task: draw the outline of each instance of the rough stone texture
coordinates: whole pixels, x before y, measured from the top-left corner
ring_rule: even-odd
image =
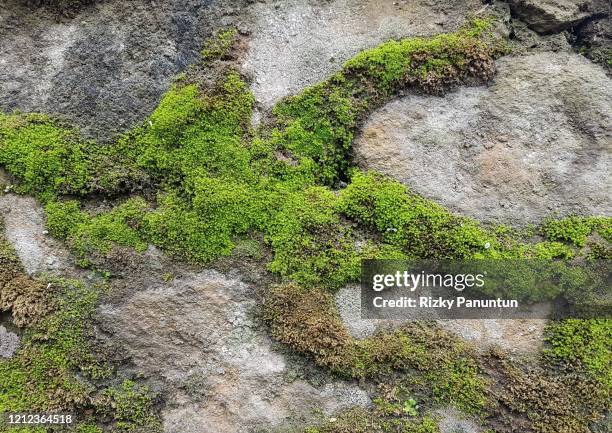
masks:
[[[20,341],[18,335],[14,333],[7,330],[4,326],[0,325],[0,358],[9,358],[13,355],[20,345]]]
[[[342,320],[348,331],[354,338],[363,339],[373,335],[383,322],[379,320],[361,319],[361,306],[360,287],[357,285],[350,285],[342,288],[337,292],[335,297],[337,308]]]
[[[588,58],[604,67],[610,76],[612,76],[612,2],[609,0],[597,0],[594,8],[596,15],[591,19],[587,20],[575,29],[576,37],[575,45],[580,52]]]
[[[170,84],[171,78],[198,58],[203,38],[223,22],[229,23],[240,8],[242,1],[182,0],[165,0],[153,2],[146,0],[109,0],[85,6],[73,19],[59,19],[46,8],[29,8],[23,0],[0,0],[0,109],[57,113],[80,126],[86,135],[106,139],[142,121],[153,109]]]
[[[341,0],[321,1],[290,0],[255,2],[247,9],[252,23],[252,37],[249,51],[243,66],[253,77],[253,90],[256,98],[264,109],[269,109],[281,97],[295,93],[307,86],[319,82],[341,67],[342,63],[363,49],[374,46],[388,39],[419,35],[427,35],[454,30],[465,22],[467,16],[483,8],[482,2],[478,0],[443,1],[437,0],[398,1],[386,0]]]
[[[582,0],[508,0],[513,14],[528,24],[531,29],[544,34],[558,32],[573,27],[592,15],[587,6],[589,2]]]
[[[36,202],[35,198],[10,194],[0,195],[0,218],[4,218],[5,231],[4,236],[12,244],[26,271],[30,275],[48,272],[57,274],[66,272],[71,267],[69,254],[62,244],[49,236],[45,229],[45,222],[44,211]]]
[[[483,351],[495,346],[499,347],[511,353],[522,354],[537,353],[542,349],[544,330],[548,320],[541,319],[460,319],[458,320],[438,320],[440,326],[458,335],[464,340],[472,343],[479,349]]]
[[[407,96],[390,103],[373,114],[365,125],[361,136],[355,144],[356,159],[362,167],[375,169],[398,179],[420,194],[450,208],[456,212],[490,222],[501,222],[519,225],[538,222],[550,214],[611,215],[610,192],[612,188],[612,87],[609,79],[600,67],[575,54],[565,53],[537,53],[522,57],[507,57],[498,61],[498,74],[490,87],[464,88],[443,97]]]
[[[440,433],[479,433],[483,431],[483,427],[479,426],[478,423],[471,419],[467,418],[465,414],[462,414],[455,409],[448,408],[437,410],[434,414],[439,420],[439,425]]]
[[[280,425],[286,426],[313,418],[315,408],[326,414],[355,405],[366,405],[369,401],[366,393],[350,383],[327,381],[315,385],[297,377],[286,357],[273,349],[271,341],[250,315],[255,303],[253,288],[237,279],[225,277],[214,271],[193,272],[189,272],[169,283],[160,282],[135,293],[119,304],[104,304],[99,309],[103,328],[115,342],[125,348],[137,371],[144,373],[162,394],[166,402],[163,412],[165,431],[169,433],[197,433],[248,432]]]

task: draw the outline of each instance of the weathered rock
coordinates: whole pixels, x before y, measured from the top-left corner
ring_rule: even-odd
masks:
[[[253,93],[264,109],[269,109],[281,97],[295,93],[326,78],[341,67],[342,63],[363,49],[374,46],[391,38],[428,35],[455,30],[472,14],[484,7],[479,0],[442,1],[438,0],[397,1],[361,0],[304,1],[300,0],[254,2],[248,9],[252,30],[250,48],[243,66],[253,77]]]
[[[356,405],[366,405],[369,401],[366,393],[353,384],[326,380],[316,385],[297,377],[286,357],[274,349],[268,336],[252,317],[255,298],[252,287],[236,279],[231,279],[211,270],[194,273],[186,272],[180,277],[169,283],[160,282],[136,293],[117,304],[104,304],[99,309],[103,327],[111,336],[112,341],[122,346],[133,362],[135,371],[143,374],[163,396],[166,403],[163,413],[165,431],[169,433],[211,433],[263,431],[274,426],[285,426],[311,419],[315,410],[319,410],[328,415],[340,409]]]
[[[121,1],[115,0],[97,2],[82,9],[71,19],[57,20],[57,15],[44,8],[29,8],[23,0],[1,0],[0,8],[0,109],[57,113],[81,127],[84,134],[105,140],[140,122],[154,109],[162,95],[169,87],[172,77],[198,59],[203,39],[215,28],[222,25],[220,21],[231,22],[241,6],[242,1],[184,0],[165,0],[153,2],[146,0]]]
[[[357,285],[351,285],[340,289],[335,296],[337,308],[341,318],[350,335],[358,339],[363,339],[373,335],[378,328],[384,323],[380,320],[366,319],[361,318],[361,304],[360,287]]]
[[[13,355],[20,345],[20,341],[18,335],[14,333],[7,330],[4,326],[0,325],[0,358],[9,358]]]
[[[523,21],[527,23],[529,27],[538,32],[544,34],[558,32],[573,27],[577,25],[589,17],[593,13],[587,7],[587,2],[580,0],[508,0],[513,14]]]
[[[597,0],[594,9],[597,13],[593,18],[586,21],[575,29],[576,37],[575,45],[579,52],[591,60],[601,65],[607,70],[608,74],[612,74],[612,3],[608,0]]]
[[[611,215],[612,210],[608,195],[612,189],[612,179],[609,174],[612,163],[612,88],[610,80],[601,68],[578,55],[567,53],[537,53],[522,57],[507,57],[498,61],[498,74],[489,87],[463,88],[444,97],[407,96],[390,103],[373,114],[364,126],[362,134],[355,144],[356,159],[363,168],[375,169],[400,180],[416,192],[448,207],[453,211],[488,222],[501,222],[517,225],[540,222],[543,218],[554,213],[559,214]]]
[[[34,198],[10,194],[0,195],[0,217],[4,218],[5,237],[12,244],[26,271],[30,275],[42,273],[64,273],[71,268],[71,260],[68,252],[62,244],[48,235],[45,229],[45,219],[43,210]]]

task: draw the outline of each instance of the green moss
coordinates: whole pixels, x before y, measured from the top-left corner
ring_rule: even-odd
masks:
[[[20,181],[16,191],[36,195],[44,201],[51,199],[63,194],[82,195],[93,193],[116,193],[131,189],[145,182],[144,175],[125,159],[121,152],[114,152],[114,148],[97,145],[96,143],[82,139],[76,129],[68,127],[44,115],[36,114],[18,114],[7,115],[0,112],[0,165]]]
[[[269,266],[271,270],[308,287],[323,285],[331,290],[359,277],[360,267],[359,254],[356,252],[349,227],[341,223],[339,216],[333,208],[337,197],[329,190],[319,187],[312,187],[301,193],[292,193],[287,195],[280,210],[267,228],[267,235],[275,256]]]
[[[173,193],[168,193],[159,199],[159,207],[153,212],[145,215],[144,230],[150,240],[170,252],[181,256],[193,262],[208,262],[221,256],[226,256],[230,254],[234,247],[233,237],[241,233],[245,233],[249,226],[251,214],[246,214],[240,198],[245,196],[241,190],[231,190],[232,185],[228,183],[218,190],[209,195],[202,195],[201,206],[209,205],[212,212],[208,213],[208,218],[204,218],[203,214],[193,208],[188,200],[184,199]],[[222,215],[233,212],[231,220],[224,220]],[[213,208],[215,202],[222,205]],[[223,195],[222,191],[228,191],[227,195]]]
[[[339,210],[345,215],[358,223],[377,231],[385,242],[398,247],[410,257],[429,258],[467,258],[492,256],[496,250],[494,236],[481,229],[476,221],[466,218],[456,217],[443,207],[409,192],[405,186],[398,182],[373,173],[354,172],[350,185],[340,193]]]
[[[494,70],[492,60],[493,48],[480,37],[488,24],[477,19],[456,33],[440,35],[432,38],[412,38],[399,41],[390,41],[372,49],[364,51],[345,63],[342,70],[323,82],[307,89],[298,95],[287,98],[275,106],[273,111],[277,125],[271,130],[271,139],[277,149],[290,154],[301,164],[315,165],[316,169],[313,174],[319,183],[333,185],[346,176],[349,165],[352,140],[359,120],[403,87],[417,87],[433,93],[441,93],[448,87],[472,78],[485,80],[491,77]]]
[[[552,241],[560,241],[569,242],[579,247],[584,247],[586,243],[588,236],[595,231],[599,232],[608,242],[612,242],[612,218],[602,217],[585,217],[571,216],[558,220],[550,220],[544,223],[541,228],[542,234]]]
[[[490,65],[479,65],[477,61],[478,54],[492,50],[479,38],[488,28],[490,24],[487,20],[475,19],[456,33],[443,34],[430,38],[412,38],[399,41],[390,41],[380,46],[360,53],[345,63],[344,69],[359,75],[361,79],[376,83],[376,92],[381,93],[388,92],[403,81],[411,81],[421,79],[432,81],[436,79],[454,79],[461,75],[466,68],[477,66],[484,68]]]
[[[51,195],[65,193],[82,193],[91,190],[92,175],[89,157],[89,143],[81,142],[76,131],[58,125],[47,117],[42,115],[5,115],[0,113],[0,163],[10,173],[21,180],[18,190],[31,194]]]
[[[591,374],[593,378],[603,383],[607,388],[612,389],[612,349],[610,343],[612,339],[612,320],[602,319],[583,320],[575,319],[568,319],[560,322],[551,322],[546,329],[546,340],[550,347],[545,350],[545,355],[554,362],[560,362],[571,365],[577,363]]]
[[[102,397],[105,407],[109,408],[108,412],[115,418],[115,431],[120,432],[142,432],[153,433],[161,431],[161,424],[159,418],[153,414],[153,401],[151,397],[150,391],[147,387],[143,387],[130,380],[125,380],[118,386],[106,389]]]
[[[139,252],[146,250],[147,244],[139,234],[138,229],[142,223],[143,215],[148,206],[144,200],[137,198],[127,200],[114,208],[109,212],[91,216],[81,211],[77,201],[57,202],[51,202],[46,205],[45,209],[47,216],[47,226],[52,234],[68,241],[73,251],[79,259],[86,261],[88,257],[108,254],[113,245],[132,247]]]
[[[234,28],[231,28],[218,31],[210,38],[205,41],[204,46],[201,52],[204,61],[209,61],[217,59],[222,59],[227,56],[236,41],[237,35],[237,30]]]
[[[603,420],[610,408],[609,394],[610,389],[592,378],[583,375],[580,371],[573,368],[553,368],[549,366],[525,365],[502,354],[501,359],[493,359],[493,367],[503,380],[499,381],[494,392],[500,403],[501,417],[507,416],[508,410],[519,420],[524,430],[536,433],[590,433],[598,428],[595,426]]]
[[[39,323],[30,327],[21,347],[12,358],[0,361],[0,412],[42,411],[60,408],[70,410],[85,403],[92,388],[91,384],[79,379],[73,372],[78,371],[90,378],[107,377],[110,372],[109,366],[92,355],[92,346],[90,345],[87,324],[95,309],[97,294],[76,282],[56,280],[49,283],[48,289],[56,285],[59,294],[55,296],[54,310]]]

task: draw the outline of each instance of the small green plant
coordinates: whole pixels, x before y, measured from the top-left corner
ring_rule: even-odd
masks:
[[[237,30],[234,28],[230,28],[218,31],[211,37],[206,40],[204,44],[204,47],[201,52],[202,57],[205,61],[209,61],[217,59],[222,59],[228,54],[235,42],[238,34]]]
[[[117,431],[121,432],[144,431],[150,433],[161,432],[161,424],[159,418],[153,414],[153,402],[150,391],[147,387],[140,386],[131,380],[124,380],[119,386],[106,389],[103,395],[103,399],[108,406],[111,414],[114,418]]]
[[[569,319],[558,322],[551,322],[546,329],[546,340],[549,346],[544,353],[551,361],[564,363],[570,365],[577,364],[588,371],[594,379],[601,381],[608,388],[612,387],[612,347],[610,343],[612,339],[612,320],[606,319],[592,319],[588,320]]]

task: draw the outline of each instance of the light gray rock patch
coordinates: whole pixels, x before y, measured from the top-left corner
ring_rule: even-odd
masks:
[[[600,67],[575,54],[543,52],[521,57],[507,57],[498,61],[498,74],[489,87],[463,88],[444,97],[435,97],[411,95],[393,101],[374,113],[368,120],[355,144],[356,159],[362,168],[376,170],[396,178],[418,193],[448,207],[453,211],[487,222],[501,222],[516,225],[535,223],[552,214],[611,215],[610,195],[612,191],[612,88],[610,80]]]
[[[342,320],[350,334],[355,338],[362,339],[371,336],[376,330],[380,322],[379,320],[361,319],[361,307],[360,286],[345,286],[337,292],[335,297],[337,308]]]
[[[438,410],[433,414],[438,418],[440,433],[480,433],[484,430],[477,422],[456,410],[457,409],[447,408]]]
[[[0,195],[0,215],[4,220],[5,230],[4,234],[6,238],[13,246],[26,271],[30,275],[45,273],[62,273],[71,267],[69,253],[61,243],[51,237],[46,231],[44,211],[34,198],[12,194]]]
[[[12,357],[15,352],[18,348],[20,344],[20,340],[18,335],[14,333],[7,330],[4,326],[0,325],[0,358],[8,358]]]

